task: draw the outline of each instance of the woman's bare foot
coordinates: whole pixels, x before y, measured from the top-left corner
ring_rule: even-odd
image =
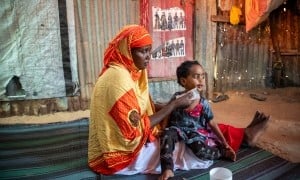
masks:
[[[168,169],[166,169],[161,175],[159,178],[159,180],[167,180],[171,177],[174,177],[174,174],[172,170]]]
[[[264,113],[261,113],[258,111],[257,110],[252,120],[248,126],[246,127],[249,128],[263,121],[267,118]]]
[[[247,128],[252,126],[258,122],[258,117],[260,114],[260,112],[258,111],[256,111],[254,116],[252,120],[248,126],[247,127]]]
[[[267,126],[267,124],[269,120],[270,116],[266,116],[262,113],[259,117],[260,120],[261,118],[260,122],[258,122],[255,124],[251,126],[248,126],[245,130],[245,139],[248,144],[249,145],[253,147],[257,145],[256,144],[257,140],[262,133],[263,133]]]

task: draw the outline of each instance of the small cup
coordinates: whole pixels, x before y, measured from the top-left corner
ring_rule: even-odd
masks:
[[[191,95],[190,100],[200,99],[200,94],[198,90],[196,89],[198,88],[193,88],[195,89],[191,89],[191,90],[187,92],[176,96],[176,99],[181,97],[191,92],[192,93],[192,97]]]
[[[191,90],[187,93],[192,92],[192,95],[191,100],[200,99],[200,94],[198,90],[196,89],[198,88],[195,88]]]
[[[211,169],[209,173],[210,179],[211,180],[232,180],[232,174],[231,170],[230,170],[226,168],[221,167],[217,167],[212,169]]]

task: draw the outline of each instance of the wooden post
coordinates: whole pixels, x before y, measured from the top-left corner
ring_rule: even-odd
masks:
[[[213,95],[214,87],[214,67],[216,63],[216,40],[217,24],[211,21],[211,15],[215,15],[217,12],[217,1],[213,0],[204,0],[198,1],[195,1],[195,22],[194,26],[195,30],[194,29],[195,34],[194,43],[195,44],[194,48],[194,55],[195,59],[199,61],[203,66],[207,74],[207,93],[206,91],[207,98],[212,99]]]
[[[283,73],[282,75],[283,69],[283,64],[281,56],[280,51],[279,43],[277,37],[278,32],[278,28],[276,24],[276,20],[278,16],[279,11],[274,10],[274,11],[271,12],[269,18],[270,27],[270,31],[272,43],[275,53],[275,61],[272,62],[272,74],[273,84],[274,88],[283,86],[282,85],[281,81],[283,78]]]

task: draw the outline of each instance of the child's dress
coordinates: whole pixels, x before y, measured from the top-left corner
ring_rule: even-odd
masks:
[[[188,111],[182,108],[178,108],[171,113],[169,118],[169,122],[167,127],[162,135],[161,140],[161,160],[162,168],[172,169],[172,153],[174,149],[174,144],[179,141],[184,141],[187,146],[191,149],[198,158],[203,159],[209,159],[211,160],[218,159],[222,156],[224,156],[226,151],[214,133],[210,129],[208,122],[213,119],[213,114],[210,106],[207,100],[203,98],[201,98],[196,106],[192,110]],[[242,142],[244,134],[244,128],[236,128],[228,125],[220,124],[219,123],[219,127],[225,138],[228,144],[236,151],[238,150]],[[175,93],[174,97],[179,94],[180,93]]]

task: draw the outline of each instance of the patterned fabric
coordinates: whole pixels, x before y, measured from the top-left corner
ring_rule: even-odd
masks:
[[[131,53],[131,48],[136,47],[140,47],[151,44],[152,40],[148,32],[141,26],[135,25],[125,26],[112,42],[106,50],[104,58],[104,66],[100,75],[95,85],[91,100],[90,111],[91,109],[91,117],[89,129],[89,139],[88,162],[91,169],[98,173],[105,174],[112,174],[128,166],[137,156],[139,152],[148,139],[152,137],[149,116],[153,114],[152,104],[149,96],[148,81],[146,70],[138,70],[134,64]],[[140,122],[128,117],[132,114],[141,116]]]
[[[196,141],[200,141],[204,143],[208,146],[213,147],[220,143],[218,139],[210,129],[208,126],[208,122],[213,119],[214,115],[208,101],[204,98],[201,98],[198,105],[193,109],[189,111],[185,110],[186,109],[179,108],[172,112],[169,119],[169,123],[168,127],[171,128],[176,129],[180,137],[185,143],[190,144]],[[238,128],[223,124],[219,124],[219,127],[225,138],[230,146],[236,151],[238,150],[242,142],[244,134],[244,128]],[[176,92],[173,97],[173,98],[182,93],[183,92]],[[191,134],[197,134],[197,136],[191,136]]]
[[[174,166],[172,154],[174,150],[175,144],[179,141],[183,141],[193,152],[198,158],[205,160],[213,160],[218,159],[225,155],[225,150],[221,144],[217,136],[213,133],[208,125],[209,121],[213,120],[213,113],[207,99],[201,98],[198,105],[197,105],[191,110],[187,110],[182,108],[178,108],[171,113],[169,120],[168,128],[165,129],[161,137],[161,161],[162,171],[169,169],[173,170]],[[238,150],[242,142],[244,134],[244,128],[237,128],[227,125],[219,124],[220,129],[229,145],[236,151]],[[181,94],[181,92],[176,92],[173,97]]]
[[[199,104],[193,110],[189,111],[186,110],[181,108],[177,108],[176,110],[172,112],[169,119],[169,123],[168,128],[172,128],[177,130],[180,137],[183,141],[189,144],[190,144],[196,141],[201,141],[205,142],[207,138],[207,136],[198,132],[202,129],[207,129],[207,123],[211,120],[213,119],[213,113],[211,109],[207,100],[203,98],[201,98]],[[199,136],[197,136],[190,138],[190,134],[199,134]],[[180,94],[180,92],[176,92],[173,97],[175,97]]]
[[[175,170],[174,162],[175,161],[173,160],[178,158],[173,156],[174,155],[175,145],[181,140],[180,137],[175,129],[171,128],[166,128],[162,135],[161,142],[160,141],[161,147],[160,158],[161,162],[161,166],[162,172],[166,170],[166,169]],[[184,144],[191,150],[192,150],[193,154],[197,157],[203,161],[209,162],[209,160],[213,160],[218,159],[223,155],[221,151],[217,148],[215,147],[211,147],[207,146],[204,142],[200,141],[193,141],[195,142],[188,144]],[[191,133],[187,133],[187,138],[192,137],[196,135],[196,134]]]

